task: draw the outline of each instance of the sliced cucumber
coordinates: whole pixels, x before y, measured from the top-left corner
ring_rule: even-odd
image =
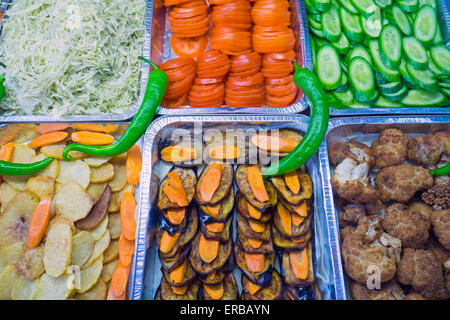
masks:
[[[364,58],[360,57],[355,57],[350,61],[349,66],[349,71],[348,75],[350,83],[355,95],[356,100],[361,102],[365,102],[370,101],[373,97],[375,91],[375,83],[374,74],[371,66]]]
[[[435,0],[419,0],[419,6],[422,7],[426,5],[430,5],[431,6],[435,9],[437,8],[437,5]]]
[[[394,24],[389,24],[384,26],[381,32],[379,39],[379,45],[381,49],[380,55],[384,64],[392,69],[396,69],[400,64],[402,56],[402,38],[401,34],[399,30]]]
[[[389,82],[391,83],[382,84],[378,85],[378,89],[379,88],[381,93],[384,94],[391,94],[399,92],[404,86],[405,85],[401,82]]]
[[[318,30],[322,30],[322,23],[317,21],[313,19],[309,16],[308,17],[308,23],[310,27]]]
[[[310,39],[311,55],[313,71],[315,72],[317,71],[316,62],[316,44],[314,38],[315,37],[310,37]]]
[[[368,17],[362,17],[362,26],[365,33],[369,36],[373,38],[375,38],[379,37],[382,27],[381,15],[379,10],[376,11],[376,12]]]
[[[372,66],[373,66],[373,62],[370,54],[367,48],[361,45],[358,45],[351,49],[346,59],[347,62],[349,62],[354,58],[358,56],[362,57],[363,58]]]
[[[310,14],[308,15],[308,19],[310,18],[316,21],[317,22],[321,23],[322,16],[319,12],[319,14]]]
[[[434,46],[439,45],[443,43],[443,38],[441,30],[439,24],[437,24],[436,33],[432,43]]]
[[[338,0],[343,7],[350,12],[356,14],[358,13],[358,11],[353,5],[351,1],[352,0]]]
[[[353,14],[349,12],[343,8],[341,8],[340,11],[341,20],[343,29],[347,37],[352,41],[362,41],[364,38],[364,34],[361,25],[360,16],[356,14]]]
[[[371,106],[375,104],[378,100],[380,96],[379,92],[375,90],[373,94],[368,100],[363,102],[362,100],[361,102]]]
[[[375,78],[377,86],[378,85],[389,83],[390,82],[386,80],[380,73],[376,71],[375,74]]]
[[[311,0],[311,3],[315,9],[321,12],[325,12],[325,11],[329,10],[329,9],[331,5],[331,0]]]
[[[398,6],[394,5],[389,8],[387,8],[387,18],[391,23],[396,25],[401,31],[404,35],[408,35],[406,36],[412,35],[413,31],[413,27],[409,18],[405,12],[401,10]]]
[[[396,108],[405,106],[402,103],[394,101],[391,101],[385,98],[381,95],[380,96],[376,103],[375,104],[376,107],[383,108]]]
[[[427,52],[428,60],[428,65],[430,70],[434,73],[436,77],[440,75],[445,74],[445,71],[436,66],[433,59],[432,59],[430,51]]]
[[[348,78],[346,74],[347,73],[342,72],[342,76],[341,83],[339,87],[334,90],[337,92],[343,92],[347,91],[349,87]]]
[[[391,5],[392,4],[392,0],[375,0],[375,3],[380,7],[384,8]]]
[[[398,82],[401,80],[400,73],[396,70],[391,69],[384,64],[381,58],[379,45],[378,40],[371,40],[369,44],[369,47],[372,58],[376,69],[381,75],[384,79],[390,82]]]
[[[328,11],[322,13],[322,27],[323,33],[326,39],[327,39],[331,42],[336,42],[340,39],[341,33],[341,22],[339,12],[335,6],[331,6]]]
[[[369,16],[374,13],[377,7],[374,1],[372,0],[351,0],[352,3],[355,8],[364,16]]]
[[[397,92],[390,94],[383,94],[383,95],[387,100],[392,101],[400,101],[404,98],[405,98],[408,93],[408,88],[405,86],[403,86],[403,88]]]
[[[432,48],[431,47],[430,53],[433,61],[437,67],[443,71],[448,72],[446,73],[450,72],[450,49],[447,47],[443,45],[439,45]]]
[[[437,80],[434,75],[430,70],[419,70],[415,68],[409,63],[408,62],[406,66],[409,73],[414,80],[414,83],[419,87],[423,89],[431,92],[435,92],[439,91],[439,87],[437,81]]]
[[[345,33],[341,33],[340,38],[337,42],[333,42],[332,45],[336,48],[340,55],[341,54],[346,54],[349,50],[350,44],[347,37],[346,37]]]
[[[320,48],[322,46],[326,44],[329,44],[329,42],[325,39],[318,37],[314,37],[315,42],[316,46],[316,50]]]
[[[396,2],[402,10],[406,12],[411,13],[415,12],[419,10],[419,4],[418,0],[397,0]]]
[[[317,65],[318,77],[321,82],[323,86],[326,90],[333,90],[339,87],[341,83],[342,73],[339,55],[334,47],[330,45],[324,45],[318,50],[317,57]]]
[[[450,88],[441,88],[441,92],[448,97],[450,97]]]
[[[439,85],[441,88],[450,89],[450,83],[446,82],[439,82]]]
[[[323,35],[322,29],[317,29],[313,27],[310,24],[309,27],[310,31],[314,33],[317,37],[324,38],[324,33]]]
[[[414,80],[407,70],[406,64],[406,60],[403,58],[399,67],[399,71],[403,79],[403,82],[409,87],[417,88],[416,87],[415,82]]]
[[[308,12],[308,13],[315,14],[320,14],[320,11],[317,10],[312,3],[312,0],[305,0],[305,5]]]
[[[358,102],[359,101],[354,101],[353,103],[349,104],[347,104],[345,105],[347,109],[355,109],[370,108],[371,106],[367,104]]]
[[[426,5],[421,8],[418,12],[416,17],[414,21],[414,34],[417,39],[422,42],[425,48],[430,48],[436,33],[437,26],[437,22],[436,11],[430,5]]]
[[[443,94],[439,92],[430,92],[423,90],[409,90],[407,95],[401,102],[408,106],[420,107],[437,106],[445,106],[449,103],[449,99]]]
[[[407,61],[412,64],[415,68],[423,70],[428,67],[428,58],[424,47],[421,42],[414,37],[403,37],[403,51],[406,57]]]
[[[336,91],[332,92],[333,96],[339,101],[344,104],[348,104],[352,103],[354,99],[354,95],[351,89],[347,89],[346,91],[342,92],[338,92]]]

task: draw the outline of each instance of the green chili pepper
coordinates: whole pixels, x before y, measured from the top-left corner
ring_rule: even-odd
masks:
[[[48,166],[54,159],[49,157],[43,160],[37,162],[24,164],[20,163],[15,163],[4,161],[0,161],[0,175],[11,176],[21,176],[26,175],[33,174],[42,170]]]
[[[117,141],[110,145],[104,146],[96,146],[74,143],[67,146],[63,152],[63,157],[65,161],[70,161],[72,157],[69,154],[69,152],[75,150],[83,152],[90,155],[99,156],[114,156],[128,151],[139,139],[143,135],[153,119],[157,109],[163,99],[168,83],[168,79],[166,74],[150,61],[142,57],[138,58],[149,63],[154,69],[150,74],[142,103],[137,113],[129,126],[121,138]]]
[[[441,176],[442,175],[446,175],[450,174],[450,162],[445,165],[439,168],[435,169],[429,170],[429,173],[433,175],[437,175]]]
[[[313,72],[307,69],[300,68],[298,64],[294,62],[295,71],[294,76],[294,81],[297,86],[302,89],[307,98],[311,101],[311,112],[307,130],[305,135],[301,141],[291,153],[276,163],[272,165],[263,172],[263,177],[268,177],[287,173],[297,169],[309,160],[318,149],[326,133],[328,127],[329,113],[329,109],[327,97],[318,79]]]
[[[5,78],[4,76],[0,76],[0,99],[1,101],[4,97],[6,92],[4,85]]]

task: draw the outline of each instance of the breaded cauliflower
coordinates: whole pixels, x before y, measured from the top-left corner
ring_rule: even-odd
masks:
[[[356,225],[360,217],[366,215],[366,210],[364,205],[351,203],[351,204],[346,205],[343,209],[343,213],[339,216],[340,226],[343,227],[349,224],[354,225]]]
[[[408,139],[401,131],[397,129],[386,129],[381,132],[378,139],[372,143],[371,148],[372,154],[375,159],[375,167],[380,169],[385,167],[402,164],[406,160]]]
[[[411,199],[417,191],[423,190],[432,186],[434,180],[430,173],[425,169],[421,167],[407,164],[396,166],[392,166],[384,168],[378,172],[375,179],[376,189],[382,201],[387,202],[392,200],[405,203]]]
[[[397,275],[399,282],[405,285],[411,285],[414,291],[418,292],[424,297],[428,299],[440,299],[445,298],[446,292],[444,285],[444,279],[442,270],[442,266],[432,251],[426,250],[406,248],[404,249],[402,258],[398,266]]]
[[[445,283],[445,287],[448,293],[449,291],[450,293],[450,274],[445,274],[445,280],[444,278]]]
[[[447,250],[441,246],[437,240],[432,236],[431,235],[428,241],[427,241],[425,245],[425,249],[432,251],[438,260],[444,267],[444,269],[449,269],[449,273],[450,271],[450,250]],[[446,268],[445,264],[448,264],[448,268]]]
[[[380,282],[384,283],[391,280],[394,276],[396,272],[397,257],[396,259],[395,249],[382,243],[381,239],[384,235],[380,224],[382,219],[378,216],[365,216],[360,218],[357,228],[353,234],[347,235],[344,239],[342,246],[342,258],[345,271],[352,279],[362,284],[366,284],[366,282],[373,272],[373,267],[379,267]]]
[[[383,227],[389,235],[399,239],[402,241],[402,246],[408,248],[419,248],[427,241],[429,237],[430,221],[427,210],[432,211],[429,207],[424,204],[418,204],[408,207],[399,203],[397,203],[387,207],[383,222]]]
[[[421,197],[423,201],[427,204],[431,206],[436,210],[450,209],[450,176],[440,176],[435,178],[434,185],[426,191],[422,193]]]
[[[367,286],[350,280],[350,284],[349,288],[351,297],[355,300],[404,300],[405,295],[403,290],[397,281],[394,279],[386,283],[382,284],[380,289],[368,289]]]
[[[342,227],[340,229],[340,240],[341,244],[343,243],[344,239],[348,236],[353,234],[356,228],[357,227],[350,225],[346,225],[348,226]]]
[[[404,300],[425,300],[425,298],[421,295],[418,293],[411,292],[410,294],[409,292],[409,294],[405,296]]]
[[[369,167],[373,166],[375,161],[370,149],[366,144],[355,141],[351,141],[349,142],[331,142],[328,146],[328,150],[330,162],[333,166],[337,166],[346,158],[350,158],[358,162],[366,162]]]
[[[444,153],[449,156],[450,156],[450,132],[440,131],[442,132],[439,132],[435,133],[435,135],[440,141],[443,146],[444,150]]]
[[[434,233],[436,236],[439,242],[445,249],[450,250],[450,208],[445,210],[433,211],[431,215],[431,221],[433,228]]]
[[[340,197],[350,202],[359,203],[374,203],[378,198],[377,192],[370,184],[370,179],[368,175],[369,169],[368,165],[364,162],[358,164],[356,161],[350,158],[346,158],[336,167],[331,180],[332,185]]]
[[[440,159],[444,150],[444,148],[440,140],[434,135],[427,134],[414,138],[410,138],[408,144],[408,151],[407,156],[408,160],[416,162],[421,164],[428,165],[433,165],[439,162]]]

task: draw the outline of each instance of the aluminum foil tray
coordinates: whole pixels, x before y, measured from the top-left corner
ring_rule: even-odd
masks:
[[[338,141],[348,141],[352,139],[369,145],[378,138],[378,134],[383,130],[390,128],[396,128],[403,131],[406,135],[411,136],[419,135],[439,131],[450,131],[450,115],[430,116],[416,117],[400,116],[395,118],[378,116],[366,117],[357,117],[335,118],[330,121],[329,128],[326,137],[322,143],[319,150],[320,173],[323,184],[322,188],[323,196],[325,200],[324,207],[325,214],[328,222],[328,230],[332,231],[330,238],[335,247],[333,247],[336,269],[343,270],[340,252],[339,227],[338,218],[339,213],[335,203],[332,187],[330,182],[332,174],[332,170],[329,163],[329,157],[327,149],[327,143]],[[350,298],[346,284],[348,280],[340,278],[336,283],[345,287],[339,287],[339,292],[345,292],[344,298]]]
[[[160,215],[156,206],[159,183],[172,166],[159,160],[158,145],[162,140],[168,137],[173,130],[178,129],[199,130],[198,125],[202,125],[202,128],[241,129],[268,129],[291,128],[305,133],[308,123],[308,117],[301,115],[252,115],[236,115],[230,116],[214,115],[208,116],[200,115],[198,116],[166,116],[158,118],[147,131],[144,140],[143,171],[141,175],[141,192],[138,201],[140,209],[138,221],[138,229],[136,241],[137,245],[134,263],[136,267],[133,276],[132,299],[153,299],[161,279],[160,263],[155,238],[155,232]],[[344,287],[342,281],[343,277],[339,254],[336,235],[337,230],[329,229],[337,226],[336,217],[332,211],[330,215],[325,215],[323,211],[325,200],[322,196],[322,184],[319,172],[319,163],[317,154],[305,164],[314,184],[314,217],[312,241],[316,282],[322,299],[345,299]],[[240,286],[240,272],[235,272],[236,279]]]
[[[126,112],[118,114],[79,115],[64,116],[60,118],[56,118],[46,115],[0,115],[0,121],[5,122],[14,122],[18,123],[22,122],[68,122],[72,121],[81,122],[91,122],[96,121],[100,122],[123,121],[131,119],[137,112],[141,104],[143,99],[150,70],[148,64],[143,62],[140,77],[140,93],[137,102],[132,106]],[[144,40],[142,52],[142,56],[146,58],[150,58],[150,37],[152,28],[151,23],[151,18],[153,14],[153,0],[146,0],[146,8],[144,26],[145,24],[144,36]],[[3,19],[7,19],[7,9],[13,5],[14,0],[0,0],[0,16],[3,12]],[[2,20],[0,17],[0,34],[2,31]]]
[[[153,16],[151,20],[151,55],[152,61],[158,65],[166,61],[177,57],[170,47],[170,38],[172,33],[169,27],[169,22],[168,17],[169,9],[162,4],[163,0],[155,0],[153,3]],[[187,105],[175,109],[160,107],[157,114],[184,114],[227,113],[289,114],[303,112],[309,105],[307,99],[300,90],[297,96],[291,105],[279,108],[262,107],[244,108],[234,108],[225,106],[217,108],[191,108]],[[296,45],[294,49],[297,55],[296,59],[299,64],[309,69],[312,69],[312,63],[306,14],[306,10],[304,2],[300,0],[290,0],[291,20],[291,27],[297,40]]]

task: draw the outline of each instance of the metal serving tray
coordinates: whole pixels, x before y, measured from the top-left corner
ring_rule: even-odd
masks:
[[[333,116],[347,116],[352,115],[356,116],[367,115],[378,115],[389,114],[393,115],[406,114],[424,114],[422,115],[437,114],[450,113],[450,106],[445,107],[414,107],[392,108],[373,108],[343,109],[338,109],[330,108],[330,114]],[[444,42],[448,47],[450,44],[450,2],[447,0],[439,0],[437,7],[437,15],[439,19],[439,25],[442,33],[443,33]],[[308,31],[307,24],[307,19],[305,19],[305,24],[304,28]],[[310,47],[308,47],[309,53],[310,51]],[[309,36],[309,31],[307,33]]]
[[[0,115],[0,121],[7,122],[40,122],[66,122],[70,121],[83,122],[91,122],[96,121],[101,122],[124,121],[132,118],[138,110],[141,104],[143,99],[150,70],[150,66],[146,63],[143,62],[142,65],[140,77],[140,93],[137,102],[124,113],[112,114],[84,115],[78,115],[64,116],[59,118],[55,118],[47,115]],[[151,23],[151,18],[153,14],[153,0],[146,0],[146,8],[144,26],[145,24],[143,49],[142,54],[145,58],[150,58],[150,37],[152,28]],[[7,19],[7,9],[13,5],[14,0],[0,0],[0,13],[4,13],[3,19]],[[0,19],[0,34],[2,31],[2,19]]]
[[[166,116],[158,118],[147,131],[144,140],[143,171],[141,175],[141,190],[138,201],[140,209],[137,225],[138,229],[136,237],[136,252],[134,260],[135,266],[131,299],[153,299],[161,279],[160,264],[155,237],[155,232],[159,217],[159,213],[156,204],[159,179],[164,177],[172,166],[159,160],[158,147],[159,142],[175,129],[181,128],[191,130],[198,129],[197,125],[202,124],[203,128],[218,128],[265,129],[292,128],[305,133],[308,122],[308,117],[301,115],[252,115],[236,115],[230,116],[220,115],[200,116]],[[305,164],[314,183],[314,205],[313,250],[316,282],[320,290],[322,299],[344,299],[345,295],[343,283],[343,276],[338,249],[336,234],[337,230],[329,229],[337,225],[335,214],[323,215],[324,199],[322,195],[322,184],[319,172],[319,164],[317,154]],[[235,272],[236,277],[240,286],[240,272]]]
[[[169,27],[169,22],[168,17],[169,9],[163,5],[161,0],[153,0],[153,14],[150,27],[151,33],[151,59],[158,65],[166,61],[177,57],[170,47],[170,38],[172,33]],[[226,106],[215,108],[192,108],[188,105],[173,109],[162,107],[158,108],[158,114],[169,114],[174,115],[183,114],[222,113],[255,113],[260,114],[264,113],[271,114],[289,114],[303,112],[309,105],[306,98],[300,90],[292,105],[278,108],[262,107],[236,108]],[[312,69],[312,63],[307,23],[306,10],[304,2],[300,0],[289,0],[291,12],[291,27],[297,40],[294,50],[297,55],[296,59],[300,64],[309,69]]]
[[[334,262],[341,271],[343,269],[340,252],[339,227],[338,210],[335,204],[332,187],[330,182],[332,174],[329,162],[329,157],[327,147],[327,143],[335,141],[348,141],[352,139],[369,145],[376,139],[381,131],[388,128],[396,128],[403,131],[407,135],[412,136],[434,132],[443,130],[450,131],[450,115],[425,116],[421,117],[401,116],[395,118],[378,116],[374,117],[357,117],[335,118],[330,121],[327,134],[319,149],[320,173],[323,184],[322,189],[324,200],[325,198],[324,208],[328,223],[328,229],[334,231],[330,237],[335,245],[333,258],[337,258]],[[346,286],[338,289],[348,293]],[[340,280],[339,285],[344,285],[344,281]],[[349,299],[351,295],[346,295]]]

